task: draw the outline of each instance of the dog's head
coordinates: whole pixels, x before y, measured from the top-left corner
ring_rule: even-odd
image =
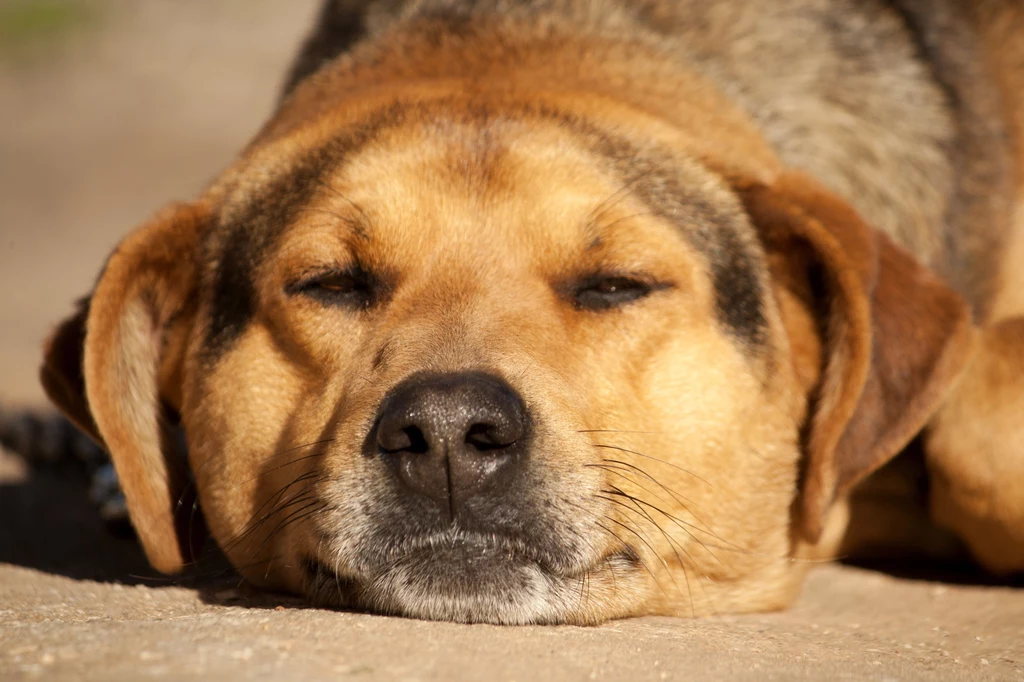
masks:
[[[87,307],[54,335],[42,375],[50,393],[69,415],[106,445],[115,461],[135,527],[154,566],[172,572],[183,564],[179,500],[191,473],[212,535],[242,574],[258,584],[304,592],[320,602],[431,618],[501,622],[588,622],[637,613],[701,613],[773,608],[789,601],[834,499],[900,449],[922,425],[962,360],[969,326],[961,300],[904,252],[863,224],[850,208],[806,178],[784,170],[747,182],[676,145],[564,109],[480,100],[465,96],[368,107],[256,143],[200,202],[170,207],[125,240],[109,260]],[[170,455],[169,425],[179,419],[188,442],[188,468]]]

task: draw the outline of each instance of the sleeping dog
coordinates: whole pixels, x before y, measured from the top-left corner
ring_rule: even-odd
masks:
[[[505,623],[589,623],[638,614],[694,615],[784,608],[813,562],[871,545],[939,554],[966,550],[987,571],[1024,570],[1024,458],[1020,414],[1024,396],[1024,10],[1013,0],[716,0],[330,0],[295,63],[278,108],[237,160],[195,200],[166,207],[119,244],[82,309],[58,328],[48,345],[41,379],[54,402],[111,454],[137,534],[154,568],[173,574],[186,564],[193,487],[211,535],[241,574],[256,585],[306,594],[318,604],[435,619]],[[911,491],[922,476],[927,488],[886,507],[855,502],[886,474]]]

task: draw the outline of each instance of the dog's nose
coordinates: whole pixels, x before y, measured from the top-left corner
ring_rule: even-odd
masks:
[[[451,521],[458,517],[466,504],[481,496],[498,495],[512,483],[522,464],[530,428],[526,407],[517,392],[503,380],[484,373],[461,373],[444,375],[414,376],[395,387],[382,403],[376,428],[376,446],[406,490],[435,502],[444,517]]]

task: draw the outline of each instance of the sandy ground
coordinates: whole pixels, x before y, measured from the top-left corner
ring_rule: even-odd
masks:
[[[908,579],[852,567],[830,566],[815,570],[798,605],[787,613],[691,621],[661,618],[615,622],[599,628],[507,628],[442,624],[309,609],[287,598],[247,593],[231,579],[205,577],[176,584],[153,577],[132,541],[113,536],[96,521],[73,470],[30,473],[0,452],[0,679],[64,680],[209,679],[429,679],[433,680],[620,679],[624,680],[723,679],[1024,680],[1024,589]],[[312,0],[178,0],[174,3],[106,0],[89,23],[29,55],[0,55],[0,404],[42,404],[35,377],[39,345],[51,326],[90,285],[105,255],[126,231],[170,198],[189,198],[234,155],[269,111],[286,61],[314,10]]]

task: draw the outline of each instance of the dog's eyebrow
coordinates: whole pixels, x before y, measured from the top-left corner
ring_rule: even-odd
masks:
[[[592,152],[608,160],[621,181],[623,187],[608,200],[627,192],[642,201],[651,213],[677,226],[692,246],[707,257],[710,265],[718,317],[724,328],[753,350],[761,348],[767,341],[767,323],[764,310],[763,289],[757,265],[758,258],[751,245],[744,242],[737,230],[744,220],[739,212],[734,213],[708,201],[702,190],[690,188],[683,184],[678,161],[672,155],[653,149],[640,149],[627,140],[610,134],[578,120],[567,120],[566,124],[588,144]],[[590,244],[599,243],[600,235],[594,234]]]
[[[401,107],[393,104],[375,112],[320,147],[307,150],[240,206],[213,232],[204,247],[212,291],[212,305],[203,358],[208,365],[214,364],[241,334],[252,319],[256,309],[254,277],[256,269],[287,227],[294,222],[320,188],[334,189],[323,179],[325,175],[368,144],[384,129],[400,125],[406,115]],[[353,207],[361,220],[347,221],[357,237],[368,239],[370,226],[364,210],[353,202]]]
[[[328,209],[313,207],[299,209],[304,212],[315,213],[320,213],[333,218],[350,229],[354,237],[363,242],[369,242],[372,238],[372,221],[367,212],[361,205],[339,190],[320,176],[315,176],[314,182],[326,191],[342,201],[355,212],[355,216],[346,216],[335,213]]]
[[[315,186],[313,179],[316,168],[300,163],[296,168],[262,188],[213,233],[211,239],[205,246],[207,261],[212,263],[212,306],[210,324],[204,350],[204,361],[212,365],[244,330],[255,312],[254,271],[285,225],[291,222],[300,208],[309,200]]]

